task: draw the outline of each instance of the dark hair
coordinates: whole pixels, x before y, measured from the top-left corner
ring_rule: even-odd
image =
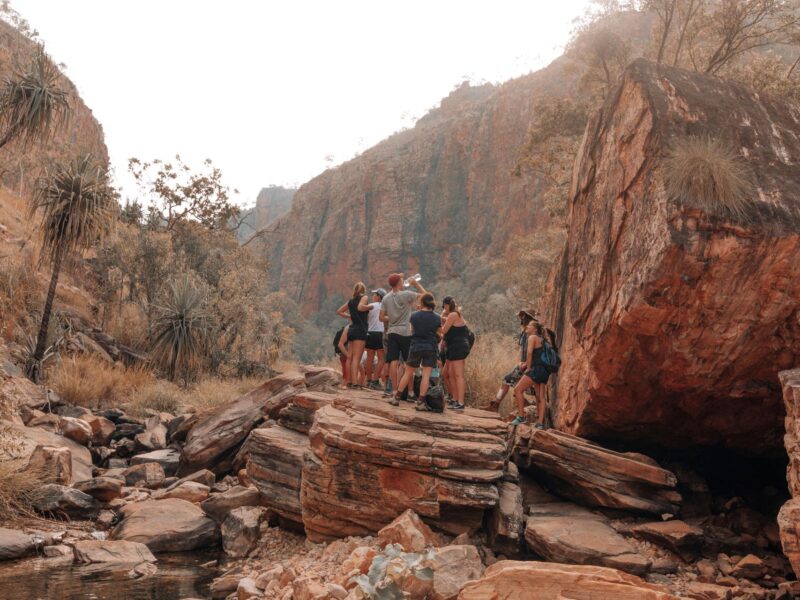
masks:
[[[420,301],[423,306],[430,309],[434,309],[436,305],[433,294],[429,293],[424,293],[421,297]]]
[[[530,320],[528,324],[533,323],[535,330],[536,334],[542,337],[544,337],[545,330],[542,324],[537,321]]]
[[[447,296],[443,299],[442,306],[448,308],[450,312],[455,312],[461,315],[456,302],[452,296]]]

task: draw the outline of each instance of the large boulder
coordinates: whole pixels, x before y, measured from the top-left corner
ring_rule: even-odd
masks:
[[[116,429],[115,424],[107,418],[97,415],[92,414],[79,417],[89,425],[92,431],[91,443],[95,446],[105,446],[109,445]]]
[[[644,574],[650,566],[650,561],[639,553],[633,545],[613,529],[608,519],[601,515],[569,503],[555,503],[542,506],[532,506],[525,527],[525,540],[530,550],[545,560],[564,563],[610,567],[639,575]]]
[[[91,496],[101,502],[107,503],[116,498],[121,497],[123,482],[122,480],[110,477],[101,476],[85,481],[75,483],[73,487]]]
[[[21,558],[34,553],[36,546],[33,537],[29,534],[18,530],[0,527],[0,560],[7,560]]]
[[[78,443],[84,446],[88,446],[92,439],[93,433],[90,425],[82,419],[62,415],[59,419],[59,430],[61,435]]]
[[[110,538],[116,540],[124,540],[144,543],[152,552],[174,552],[187,551],[217,545],[219,541],[219,529],[215,521],[211,519],[196,505],[181,499],[166,499],[162,500],[148,500],[124,506],[121,511],[122,520],[111,533]]]
[[[500,561],[489,567],[481,579],[466,584],[458,595],[459,600],[521,600],[526,597],[538,600],[592,600],[598,599],[631,600],[680,600],[661,586],[648,583],[637,577],[614,569],[594,566],[569,565],[547,562]]]
[[[73,482],[72,469],[72,455],[69,449],[65,447],[36,446],[29,459],[26,469],[33,477],[38,477],[46,482],[64,485],[68,485]]]
[[[123,475],[127,486],[136,486],[154,489],[161,487],[164,483],[166,478],[163,467],[158,462],[147,462],[131,466],[123,471]]]
[[[776,376],[779,371],[800,364],[800,326],[797,319],[800,291],[796,257],[800,252],[800,197],[796,167],[800,160],[796,105],[776,96],[765,95],[713,76],[656,65],[640,59],[630,64],[600,112],[590,122],[576,160],[569,205],[568,239],[562,256],[551,272],[545,320],[559,333],[561,353],[565,360],[551,393],[558,428],[583,437],[625,439],[664,446],[723,445],[762,452],[780,447],[782,411]],[[740,162],[733,173],[749,179],[739,212],[729,209],[726,199],[678,197],[668,189],[678,176],[668,161],[669,149],[692,137],[710,136],[731,145]],[[715,169],[723,162],[712,149],[703,160]]]
[[[551,488],[563,496],[590,506],[614,508],[657,514],[678,513],[681,497],[676,489],[677,479],[675,475],[643,455],[614,452],[587,440],[554,430],[539,430],[523,425],[516,428],[513,453],[516,463],[520,468],[533,470],[539,476],[545,479]]]
[[[171,486],[167,489],[160,490],[154,493],[152,497],[155,499],[178,498],[195,503],[201,503],[209,497],[210,488],[204,484],[192,481],[187,481],[175,486]]]
[[[304,455],[300,498],[306,534],[314,541],[357,535],[373,534],[409,508],[438,528],[457,534],[480,528],[486,510],[495,506],[499,497],[496,483],[502,478],[506,455],[506,424],[493,413],[470,409],[442,414],[415,411],[412,406],[391,407],[377,392],[342,392],[333,403],[318,409],[309,433],[310,449]]]
[[[178,470],[180,459],[180,451],[170,448],[165,449],[161,449],[143,453],[132,457],[130,461],[130,465],[137,465],[151,462],[160,464],[162,467],[166,476],[174,476]]]
[[[224,521],[232,510],[242,507],[249,506],[256,506],[264,504],[264,499],[257,489],[252,487],[238,486],[234,486],[224,492],[216,493],[212,495],[201,503],[202,510],[210,517],[220,524]]]
[[[243,558],[256,548],[260,535],[261,522],[268,516],[269,510],[263,507],[247,506],[234,509],[228,514],[221,527],[221,534],[223,549],[227,555],[236,558]]]
[[[404,512],[393,521],[378,532],[378,539],[383,545],[390,544],[399,544],[407,552],[421,552],[427,548],[440,545],[441,541],[438,535],[433,532],[428,525],[423,522],[415,512],[410,509]]]
[[[142,543],[122,540],[80,540],[75,543],[74,548],[75,560],[79,563],[89,564],[96,563],[129,563],[138,564],[144,562],[156,562],[156,559],[148,547]]]
[[[31,504],[37,511],[46,515],[64,516],[76,519],[88,519],[96,515],[100,508],[100,504],[91,496],[77,489],[57,484],[47,484],[36,489],[32,495]]]
[[[476,547],[471,545],[450,545],[437,550],[431,562],[431,567],[433,571],[433,586],[431,594],[431,600],[455,600],[458,596],[459,592],[467,582],[477,580],[482,576],[484,569],[480,556]]]
[[[35,427],[28,427],[9,421],[1,420],[0,425],[0,442],[8,439],[8,443],[0,443],[0,460],[19,460],[27,464],[37,447],[42,446],[59,448],[63,447],[69,450],[72,464],[71,469],[71,480],[65,484],[86,480],[92,478],[92,457],[90,451],[84,446],[56,433]]]
[[[223,404],[199,416],[187,435],[185,444],[182,450],[182,460],[181,473],[186,473],[202,468],[214,469],[223,457],[241,444],[253,428],[266,416],[277,413],[295,393],[305,385],[305,379],[302,373],[286,373],[271,379],[259,387],[232,402]]]

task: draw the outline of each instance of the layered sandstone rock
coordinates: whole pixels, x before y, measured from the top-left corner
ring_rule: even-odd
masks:
[[[411,406],[393,407],[382,401],[379,394],[363,392],[337,398],[334,403],[317,410],[309,436],[311,449],[304,454],[300,497],[303,522],[309,539],[320,540],[375,533],[405,510],[410,509],[440,529],[453,533],[471,532],[481,525],[485,511],[495,506],[499,498],[497,483],[503,475],[506,445],[505,441],[506,425],[492,413],[474,410],[458,413],[437,414],[416,412]]]
[[[501,561],[489,567],[481,579],[466,584],[458,596],[459,600],[515,600],[525,597],[534,597],[538,600],[592,600],[602,598],[621,600],[679,600],[661,586],[650,584],[637,577],[610,568],[534,562]],[[526,596],[525,593],[535,593],[535,596]]]
[[[561,429],[587,437],[639,440],[663,445],[716,444],[760,450],[779,446],[782,413],[776,373],[800,362],[799,280],[795,274],[800,242],[800,195],[797,190],[797,165],[800,160],[797,108],[786,101],[754,93],[735,83],[637,60],[627,68],[616,91],[589,124],[576,162],[569,211],[569,236],[562,258],[551,273],[552,290],[547,307],[548,323],[559,331],[564,362],[555,387],[557,423]],[[695,200],[679,202],[667,196],[666,148],[690,136],[709,136],[731,142],[742,158],[740,171],[753,182],[745,218],[731,217],[722,206],[704,210]]]
[[[792,499],[785,504],[781,509],[778,516],[778,523],[782,547],[785,554],[790,561],[795,574],[800,575],[800,369],[780,372],[779,377],[782,385],[784,405],[786,410],[784,443],[789,459],[787,470],[787,479]]]
[[[612,451],[584,439],[554,430],[537,430],[527,426],[518,426],[515,435],[513,453],[515,461],[520,468],[528,469],[545,480],[552,489],[563,496],[590,506],[614,508],[659,514],[666,513],[674,514],[678,512],[681,498],[676,490],[677,480],[675,475],[644,456],[630,453],[625,454]]]

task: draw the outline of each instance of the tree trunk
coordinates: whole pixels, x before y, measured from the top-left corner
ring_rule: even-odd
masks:
[[[51,278],[43,311],[41,324],[34,353],[30,360],[27,371],[30,379],[36,383],[38,383],[41,376],[41,362],[44,356],[46,350],[48,329],[61,266],[63,252],[59,249],[54,258]]]

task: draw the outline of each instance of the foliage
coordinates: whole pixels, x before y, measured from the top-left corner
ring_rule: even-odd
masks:
[[[722,215],[739,220],[749,221],[752,217],[752,206],[754,187],[748,177],[747,170],[735,149],[730,145],[710,137],[688,137],[675,143],[668,154],[665,164],[668,197],[672,200],[691,207],[697,207],[712,215]]]
[[[355,582],[369,599],[376,600],[403,600],[406,596],[395,580],[404,572],[409,577],[422,581],[430,581],[433,577],[433,572],[430,564],[434,557],[433,550],[428,550],[423,553],[410,553],[404,552],[402,546],[395,544],[388,544],[381,554],[374,557],[367,574],[355,577]]]
[[[567,55],[577,61],[582,67],[580,82],[582,90],[594,98],[605,99],[615,84],[617,80],[631,58],[631,47],[629,42],[604,21],[599,21],[577,33],[567,48]]]
[[[140,224],[144,218],[144,213],[142,204],[137,200],[126,199],[125,205],[123,207],[120,214],[120,218],[122,222],[132,225]]]
[[[140,368],[126,368],[118,363],[110,363],[101,359],[85,355],[77,355],[70,358],[64,358],[55,365],[48,375],[48,384],[68,403],[91,408],[107,406],[117,406],[126,401],[133,392],[152,381],[152,376],[147,370]]]
[[[16,138],[26,146],[33,142],[43,142],[53,136],[57,128],[64,125],[70,112],[67,92],[60,87],[61,73],[46,54],[42,45],[37,50],[26,69],[15,69],[11,75],[5,78],[0,94],[0,126],[5,132],[0,139],[0,148]]]
[[[0,470],[0,522],[6,522],[14,518],[32,515],[33,511],[32,505],[35,493],[45,482],[45,473],[28,468],[24,460],[12,458],[15,452],[11,446],[17,443],[10,430],[0,425]]]
[[[738,63],[726,70],[726,77],[738,81],[747,87],[759,93],[765,93],[786,98],[796,103],[800,102],[800,73],[792,67],[787,67],[786,62],[779,56],[770,52],[753,57],[745,62]]]
[[[152,350],[152,358],[167,374],[172,381],[181,376],[186,383],[194,372],[202,363],[207,354],[208,344],[209,320],[205,310],[206,295],[191,279],[187,274],[169,282],[169,291],[164,304],[157,307],[158,315],[154,324]]]
[[[142,161],[136,158],[129,159],[129,170],[145,196],[152,200],[151,213],[148,219],[152,226],[161,222],[169,232],[178,224],[191,219],[209,229],[229,228],[229,223],[239,215],[239,208],[229,199],[230,189],[222,183],[222,172],[207,158],[203,163],[204,171],[194,173],[177,154],[174,162],[165,162],[158,159],[151,161]]]

